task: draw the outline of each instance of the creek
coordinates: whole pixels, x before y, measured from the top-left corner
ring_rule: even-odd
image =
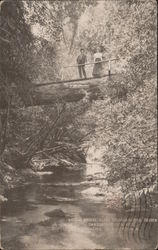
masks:
[[[3,203],[1,214],[1,224],[2,246],[7,250],[32,250],[70,249],[120,249],[124,248],[131,249],[149,249],[149,242],[135,242],[133,239],[127,240],[126,236],[118,232],[118,226],[122,216],[121,211],[119,211],[107,208],[106,204],[102,196],[96,196],[91,191],[97,186],[93,182],[87,181],[87,177],[93,176],[103,171],[102,165],[98,161],[101,156],[98,151],[95,155],[94,148],[88,156],[87,163],[79,170],[69,170],[62,167],[54,168],[52,172],[41,172],[40,177],[36,181],[28,183],[22,186],[6,191],[6,196],[9,200]]]

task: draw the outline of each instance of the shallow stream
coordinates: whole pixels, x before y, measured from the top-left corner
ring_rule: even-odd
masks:
[[[3,203],[2,210],[1,224],[2,244],[5,250],[32,250],[71,249],[75,250],[92,249],[147,249],[151,248],[151,242],[141,241],[143,242],[135,242],[132,238],[127,240],[127,236],[118,231],[118,226],[122,217],[121,212],[110,209],[108,209],[102,197],[94,197],[93,195],[85,194],[85,190],[92,188],[93,184],[87,181],[87,175],[95,174],[95,171],[101,171],[101,167],[99,163],[97,168],[90,162],[80,170],[67,170],[61,167],[53,170],[53,172],[43,173],[39,179],[33,183],[28,183],[24,186],[18,187],[6,192],[7,202]]]

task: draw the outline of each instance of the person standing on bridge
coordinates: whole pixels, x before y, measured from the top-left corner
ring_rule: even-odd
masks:
[[[93,68],[93,72],[92,73],[93,77],[101,77],[103,73],[103,67],[102,62],[103,58],[104,58],[102,53],[99,47],[97,47],[96,52],[95,54],[94,52],[94,63],[95,63]]]
[[[82,47],[80,50],[80,54],[77,58],[78,69],[80,78],[82,78],[82,73],[85,79],[86,77],[87,79],[85,68],[85,63],[87,62],[87,58],[84,52],[84,50]]]

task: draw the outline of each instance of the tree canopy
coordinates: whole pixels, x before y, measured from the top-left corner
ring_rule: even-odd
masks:
[[[58,144],[63,142],[64,148],[64,156],[58,151],[58,157],[66,157],[70,159],[74,151],[66,143],[71,142],[76,148],[85,136],[85,144],[88,140],[98,147],[104,147],[104,156],[102,160],[106,169],[107,164],[109,168],[107,179],[109,183],[113,184],[120,180],[124,183],[132,183],[137,172],[140,184],[142,178],[148,178],[151,186],[155,180],[152,175],[156,173],[156,56],[156,30],[157,26],[156,19],[156,0],[139,0],[97,1],[83,0],[75,1],[23,1],[16,0],[12,1],[4,0],[0,4],[0,84],[0,137],[1,143],[0,154],[20,159],[29,160],[39,151],[48,150],[47,146],[61,149]],[[75,64],[80,48],[83,47],[89,61],[93,60],[93,55],[98,45],[107,59],[115,57],[119,58],[119,62],[113,67],[117,74],[112,78],[103,79],[99,87],[100,98],[94,101],[90,100],[89,93],[85,91],[84,99],[80,102],[67,104],[61,99],[56,91],[56,103],[51,107],[26,108],[28,102],[30,103],[35,94],[34,87],[38,83],[76,77],[77,69],[65,69],[64,66]],[[66,150],[70,150],[71,156],[66,156]],[[87,70],[91,75],[92,68],[87,66]],[[73,129],[74,122],[79,125]],[[92,86],[95,95],[96,88]],[[75,91],[71,85],[71,92]],[[49,88],[45,96],[49,95]],[[65,86],[64,92],[68,91]]]

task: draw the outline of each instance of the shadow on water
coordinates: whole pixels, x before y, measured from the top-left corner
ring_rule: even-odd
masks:
[[[135,249],[140,249],[140,244],[131,241],[130,244],[119,234],[117,230],[119,213],[113,212],[106,208],[106,204],[101,200],[95,200],[82,196],[82,191],[88,187],[83,184],[85,171],[83,170],[74,171],[61,168],[54,170],[53,168],[53,173],[49,175],[42,175],[39,180],[6,192],[8,202],[4,203],[2,207],[2,216],[1,220],[2,228],[2,246],[8,250],[37,250],[66,249],[115,249],[129,247],[129,250],[131,246]],[[147,248],[145,243],[141,243],[141,249]]]

